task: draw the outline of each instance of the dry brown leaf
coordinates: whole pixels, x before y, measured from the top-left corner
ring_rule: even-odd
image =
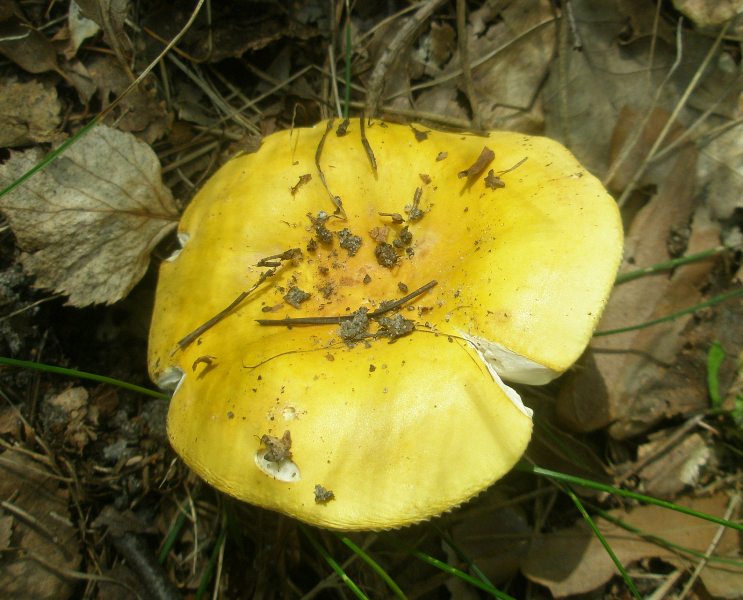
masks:
[[[12,534],[13,522],[13,518],[8,516],[2,516],[0,519],[0,550],[6,550],[10,547]]]
[[[705,28],[718,27],[743,12],[743,0],[673,0],[674,7],[688,18],[696,25],[701,28]]]
[[[50,41],[40,32],[31,26],[21,15],[19,10],[16,13],[0,23],[0,53],[15,63],[23,69],[31,73],[40,73],[48,71],[55,71],[61,74],[57,61],[56,51]]]
[[[471,60],[485,55],[497,48],[503,47],[509,42],[515,42],[501,52],[492,60],[473,70],[472,75],[480,112],[485,126],[491,128],[505,128],[518,131],[541,132],[543,127],[542,104],[534,101],[554,57],[556,30],[555,21],[536,30],[541,23],[548,23],[554,18],[554,8],[549,0],[525,0],[508,4],[480,37],[470,32],[468,41]],[[517,41],[513,40],[532,29],[534,30]],[[488,10],[486,5],[481,11]]]
[[[472,64],[493,52],[492,58],[472,68],[472,78],[483,128],[518,130],[524,132],[542,133],[544,120],[541,105],[535,99],[554,54],[555,27],[553,9],[547,0],[529,0],[518,3],[506,3],[505,7],[497,3],[487,3],[470,14],[467,30],[469,59]],[[465,86],[461,74],[454,79],[423,90],[416,96],[415,106],[418,110],[442,114],[463,119],[470,119],[459,97]],[[436,77],[462,73],[460,55],[457,51],[441,70],[433,61],[431,56],[424,55],[418,60],[429,59],[424,62],[426,74]],[[438,31],[432,22],[430,36],[423,39],[422,52],[431,50],[426,43]]]
[[[667,450],[664,449],[667,442],[667,432],[664,431],[655,436],[653,440],[638,447],[638,460],[642,460],[646,457],[653,457],[658,451],[662,452],[655,459],[639,471],[643,492],[655,497],[666,498],[673,498],[685,488],[695,486],[699,480],[702,469],[714,460],[713,450],[706,440],[698,433],[693,433],[684,437],[679,443]]]
[[[74,581],[63,576],[35,561],[34,556],[60,571],[76,570],[80,565],[81,557],[75,528],[70,520],[67,495],[59,489],[58,481],[48,474],[42,465],[15,451],[7,451],[0,455],[0,497],[10,500],[13,507],[26,513],[34,522],[30,523],[28,519],[13,517],[11,511],[3,511],[13,520],[10,541],[11,546],[22,551],[5,555],[0,566],[0,587],[4,598],[26,598],[63,600],[70,597],[74,589]],[[0,536],[4,537],[8,522],[4,519],[0,527]]]
[[[522,570],[529,579],[549,588],[555,597],[584,593],[597,589],[617,573],[615,566],[595,535],[582,520],[576,527],[545,535],[533,549],[522,565]],[[705,552],[719,529],[718,525],[671,510],[655,506],[643,506],[630,511],[613,511],[609,514],[649,536],[653,536],[698,552]],[[683,557],[676,552],[650,542],[600,518],[595,522],[624,566],[645,558],[659,558],[678,567],[688,568],[700,559]],[[701,574],[706,585],[726,573],[739,590],[743,588],[743,568],[732,565],[711,562]],[[713,497],[680,503],[701,512],[723,516],[729,499],[724,493]],[[726,529],[716,549],[715,556],[736,557],[738,552],[739,536],[735,530]]]
[[[655,26],[653,11],[637,10],[638,2],[594,2],[580,0],[570,2],[575,30],[565,18],[560,21],[561,44],[545,85],[543,99],[547,135],[565,143],[591,172],[600,176],[605,170],[611,136],[620,109],[625,106],[635,106],[648,110],[676,56],[672,28],[662,20]],[[671,83],[663,88],[657,106],[671,112],[682,88],[692,75],[691,71],[701,60],[702,44],[693,45],[684,40],[684,63],[676,71]],[[636,40],[628,39],[628,23],[640,31],[657,30],[658,38],[664,42],[652,45],[654,52],[651,59],[647,36]],[[581,52],[572,50],[579,43]]]
[[[634,331],[594,338],[578,369],[573,370],[563,381],[557,406],[558,413],[565,424],[578,431],[592,431],[610,424],[610,433],[614,438],[623,439],[643,432],[667,416],[687,413],[700,408],[699,403],[706,401],[704,377],[674,377],[674,367],[685,340],[680,334],[693,317],[688,315],[672,322]],[[719,245],[719,227],[710,221],[704,208],[695,211],[696,202],[694,179],[697,167],[697,151],[689,145],[676,155],[667,174],[656,171],[650,172],[648,182],[657,184],[659,193],[636,214],[626,239],[624,271],[652,265],[683,253],[690,254]],[[683,266],[674,271],[654,274],[616,286],[598,330],[612,330],[647,322],[688,307],[701,300],[701,288],[708,283],[708,276],[715,263],[713,259]],[[667,117],[657,110],[643,132],[638,143],[612,178],[617,186],[625,185],[629,175],[643,159],[642,145],[644,140],[651,143]],[[615,144],[623,135],[614,135]]]
[[[161,138],[170,127],[173,118],[167,111],[163,103],[158,101],[152,78],[148,78],[121,100],[119,104],[105,120],[106,124],[116,124],[117,129],[138,134],[141,139],[150,144]],[[131,81],[130,76],[118,61],[111,56],[98,56],[87,65],[88,73],[97,87],[104,109],[127,89]]]
[[[87,39],[96,35],[100,30],[99,25],[93,20],[88,18],[83,15],[79,6],[74,0],[70,2],[67,25],[69,33],[69,41],[68,46],[65,51],[65,55],[70,59],[75,56],[81,44]]]
[[[160,163],[151,148],[131,135],[105,126],[99,126],[91,131],[58,159],[0,200],[0,209],[6,214],[23,253],[21,259],[25,269],[36,276],[36,285],[69,295],[69,305],[82,306],[98,303],[113,303],[125,296],[144,274],[148,264],[150,251],[177,222],[178,212],[170,192],[161,182]],[[42,156],[38,150],[14,154],[0,169],[0,184],[7,185],[38,163]]]
[[[533,533],[528,517],[521,506],[511,504],[504,493],[494,488],[485,493],[460,513],[463,519],[452,526],[449,533],[456,546],[457,551],[447,544],[443,544],[449,565],[460,567],[461,563],[461,556],[466,556],[491,581],[496,585],[509,580],[517,574],[521,563],[528,556],[530,539]],[[452,597],[461,600],[475,600],[481,596],[472,586],[458,577],[451,576],[447,581],[446,585]]]
[[[25,83],[11,82],[0,82],[0,147],[15,147],[24,145],[34,142],[51,142],[58,141],[62,135],[56,130],[60,123],[60,115],[61,105],[54,87],[47,87],[35,81],[30,81]]]
[[[717,137],[704,147],[700,154],[700,181],[706,192],[706,198],[710,206],[714,218],[724,221],[732,218],[734,213],[743,209],[743,146],[743,126],[739,125]]]
[[[90,19],[100,26],[104,33],[104,39],[116,53],[119,59],[124,60],[131,54],[131,43],[124,30],[124,24],[130,10],[131,0],[76,0],[77,4],[82,11],[82,15]]]

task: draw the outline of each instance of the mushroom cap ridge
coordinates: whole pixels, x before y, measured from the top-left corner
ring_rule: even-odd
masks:
[[[611,287],[621,255],[621,226],[614,201],[562,146],[548,139],[495,131],[488,138],[432,131],[420,142],[408,126],[370,122],[365,133],[378,167],[374,172],[354,121],[343,138],[319,126],[280,132],[266,138],[258,152],[234,158],[209,180],[184,213],[179,231],[186,244],[178,256],[162,264],[150,337],[149,366],[154,381],[162,381],[177,368],[184,373],[171,402],[167,428],[174,448],[197,473],[216,487],[242,500],[289,514],[310,523],[335,529],[382,529],[417,522],[462,503],[504,475],[523,454],[531,433],[531,416],[497,378],[508,378],[514,357],[537,370],[539,382],[566,370],[586,347]],[[406,304],[398,314],[415,322],[416,330],[398,340],[370,339],[349,346],[340,338],[337,325],[266,327],[255,322],[262,318],[347,315],[403,296],[401,282],[411,291],[435,279],[437,285]],[[180,350],[177,341],[213,317],[254,284],[266,268],[255,266],[261,259],[299,246],[304,255],[285,262],[230,314]],[[371,229],[387,227],[390,242],[407,224],[413,240],[391,268],[378,264]],[[260,466],[266,436],[280,437],[290,430],[292,455],[276,480]],[[334,236],[332,244],[304,250],[315,233],[308,215],[334,211],[329,192],[341,198],[347,220],[330,218],[325,223]],[[401,213],[411,202],[420,187],[421,220],[397,225],[378,212]],[[344,227],[363,239],[354,257],[339,245],[337,234]],[[486,145],[496,156],[476,177],[458,177],[476,163]],[[297,309],[282,300],[292,286],[312,294]],[[499,175],[506,187],[491,190],[483,181],[489,168]],[[333,500],[315,501],[315,485],[333,491]],[[319,161],[328,186],[323,185],[315,160],[323,138]],[[516,374],[513,379],[530,381],[531,375]]]

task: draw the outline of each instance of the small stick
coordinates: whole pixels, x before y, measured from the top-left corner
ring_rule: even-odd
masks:
[[[346,216],[340,197],[334,195],[329,188],[325,175],[320,164],[321,155],[326,140],[334,124],[334,119],[331,118],[326,125],[326,129],[321,138],[318,144],[315,155],[315,164],[321,181],[323,185],[328,193],[333,204],[336,207],[335,214],[340,213],[345,221]]]
[[[511,172],[519,167],[523,164],[528,160],[528,156],[523,158],[514,165],[511,167],[505,170],[501,171],[498,172],[498,175],[502,175]]]
[[[379,212],[378,215],[381,216],[386,217],[390,217],[394,223],[400,223],[404,222],[404,219],[400,213],[395,213]]]
[[[279,319],[258,319],[257,324],[265,326],[278,326],[311,325],[336,324],[353,318],[354,314],[346,315],[310,317],[303,317]],[[374,318],[401,307],[409,301],[423,294],[437,285],[437,281],[433,280],[404,296],[396,300],[384,303],[383,306],[366,314],[370,318]]]
[[[360,118],[360,129],[361,141],[363,146],[371,165],[373,171],[376,175],[377,169],[377,165],[375,157],[372,149],[366,136],[365,131],[365,117],[362,111]]]
[[[274,267],[279,266],[281,261],[288,260],[301,256],[302,252],[300,248],[291,248],[289,250],[260,259],[255,265],[259,267]],[[275,258],[279,260],[279,263],[275,262]]]
[[[178,349],[182,350],[189,345],[201,335],[224,318],[248,296],[258,288],[266,279],[275,274],[277,269],[274,267],[262,273],[256,283],[247,290],[238,295],[236,299],[231,302],[227,307],[183,338],[177,343]]]

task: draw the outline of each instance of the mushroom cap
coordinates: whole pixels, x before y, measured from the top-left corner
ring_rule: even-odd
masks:
[[[258,151],[233,158],[210,179],[185,211],[178,233],[184,248],[161,265],[149,343],[149,374],[159,385],[177,384],[169,409],[168,432],[172,445],[190,467],[216,488],[245,501],[285,513],[312,524],[335,529],[384,529],[418,522],[461,504],[507,473],[524,453],[532,431],[531,413],[500,379],[542,384],[566,370],[585,349],[609,294],[621,257],[622,229],[615,202],[565,148],[550,139],[496,131],[487,137],[432,131],[385,123],[353,121],[343,137],[324,122],[312,128],[278,132],[266,138]],[[351,322],[310,325],[274,326],[257,323],[258,319],[359,315],[358,309],[378,310],[429,283],[425,291],[384,315],[415,329],[385,336],[379,315],[354,333]],[[260,260],[300,247],[302,255],[269,260],[275,270],[227,314],[186,345],[179,342],[253,287],[270,267],[258,266]],[[321,225],[332,233],[330,244],[319,241]],[[360,236],[360,243],[340,245],[344,235]],[[388,259],[379,258],[378,246],[386,239]]]

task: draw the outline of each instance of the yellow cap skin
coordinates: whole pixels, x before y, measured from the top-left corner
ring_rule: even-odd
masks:
[[[622,226],[614,200],[568,151],[551,139],[494,131],[488,137],[434,131],[383,122],[353,120],[341,137],[334,122],[267,136],[258,152],[233,158],[210,179],[186,210],[178,230],[185,247],[161,266],[150,337],[149,368],[154,382],[179,382],[169,410],[168,431],[172,445],[190,467],[211,484],[238,499],[285,513],[314,525],[341,530],[387,529],[418,522],[461,504],[507,473],[524,453],[532,432],[531,413],[499,378],[541,384],[565,371],[585,349],[609,293],[621,258]],[[427,285],[424,291],[354,331],[333,323],[290,326],[262,324],[258,320],[304,317],[348,317],[363,307],[371,314]],[[276,269],[229,313],[186,343],[178,343],[255,285],[268,269]],[[413,330],[393,339],[380,335],[387,323],[382,316]],[[260,261],[296,248],[302,252],[287,256]]]

